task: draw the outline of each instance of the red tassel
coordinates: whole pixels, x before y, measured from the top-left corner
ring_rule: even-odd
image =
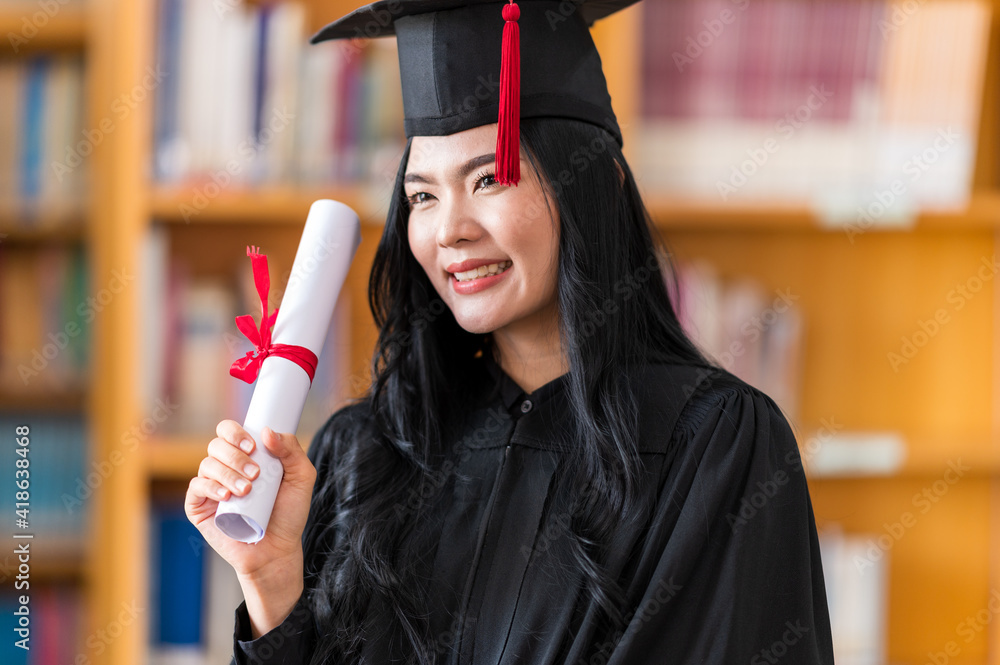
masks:
[[[519,27],[517,23],[520,14],[518,6],[512,1],[501,10],[505,23],[502,40],[498,128],[496,154],[496,179],[498,183],[508,185],[517,185],[520,179],[519,160],[520,74],[520,62]]]

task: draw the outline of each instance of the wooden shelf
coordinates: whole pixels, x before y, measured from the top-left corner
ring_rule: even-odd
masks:
[[[207,440],[184,437],[163,437],[148,442],[145,446],[144,456],[148,475],[154,480],[186,480],[196,475],[201,461],[207,454]]]
[[[57,8],[51,16],[36,2],[20,1],[0,7],[0,33],[3,37],[0,54],[20,56],[25,53],[56,49],[74,50],[81,49],[86,45],[88,25],[87,15],[82,2],[74,4],[51,3]],[[19,39],[11,40],[10,35],[24,39],[23,44]]]
[[[32,411],[58,412],[62,413],[82,411],[85,405],[87,393],[82,389],[24,390],[19,391],[2,388],[0,392],[0,411],[15,411],[19,412]]]
[[[0,244],[17,244],[22,245],[45,244],[76,244],[82,242],[85,237],[85,227],[82,219],[77,219],[71,222],[56,224],[43,223],[35,225],[28,225],[12,223],[5,219],[0,218]]]
[[[258,190],[235,188],[223,191],[213,198],[205,198],[205,185],[185,187],[154,188],[150,196],[149,207],[151,217],[159,221],[174,224],[204,224],[208,223],[281,225],[300,226],[304,224],[311,204],[316,200],[326,198],[340,201],[351,207],[366,221],[373,206],[366,204],[366,197],[361,186],[339,185],[321,189],[296,188],[291,186],[274,186]]]
[[[33,539],[10,539],[12,547],[19,543],[29,543],[31,548],[30,573],[32,586],[37,580],[43,583],[77,581],[86,575],[86,546],[84,542],[85,534],[80,538],[70,538],[58,533],[47,532],[43,530],[33,530]],[[13,588],[12,579],[17,573],[18,564],[17,557],[10,553],[0,556],[0,578],[9,588]]]
[[[31,563],[31,575],[33,580],[39,579],[43,582],[64,582],[81,580],[86,574],[86,547],[82,539],[64,537],[58,534],[42,532],[35,532],[35,537],[31,540],[33,553]]]
[[[657,226],[664,229],[719,230],[734,229],[776,231],[820,231],[842,233],[847,225],[823,223],[816,211],[805,206],[763,202],[758,205],[731,206],[698,200],[685,200],[650,193],[645,199],[648,209]],[[959,229],[1000,229],[1000,191],[975,192],[967,209],[961,212],[949,213],[928,212],[919,214],[912,225],[871,226],[864,232],[895,232],[915,230],[948,231]]]
[[[186,481],[198,474],[198,468],[202,460],[207,454],[208,437],[174,436],[168,435],[151,440],[145,444],[144,457],[148,476],[155,481]],[[308,446],[309,442],[303,438],[300,442],[303,447]]]

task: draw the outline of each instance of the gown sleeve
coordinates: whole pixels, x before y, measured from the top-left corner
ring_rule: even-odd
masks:
[[[638,574],[627,591],[632,606],[623,631],[604,650],[602,662],[611,665],[669,663],[676,665],[747,663],[754,665],[779,662],[805,665],[834,663],[828,609],[815,521],[796,441],[788,423],[770,398],[745,384],[693,397],[679,420],[672,443],[679,446],[661,490],[647,537],[639,550]]]
[[[233,658],[230,665],[302,665],[309,662],[315,644],[315,627],[312,614],[303,594],[286,619],[272,630],[256,639],[252,639],[249,616],[246,609],[245,602],[240,604],[235,613],[235,626]]]

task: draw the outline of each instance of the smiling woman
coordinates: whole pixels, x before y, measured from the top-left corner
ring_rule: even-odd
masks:
[[[528,174],[516,188],[497,184],[493,168],[496,124],[477,127],[446,137],[413,137],[404,179],[409,216],[408,232],[409,248],[461,328],[475,334],[491,333],[503,369],[528,392],[567,371],[560,348],[556,291],[559,229],[558,217],[537,171],[526,166],[520,172]]]
[[[387,11],[399,42],[408,139],[370,276],[369,301],[379,331],[368,394],[332,416],[304,455],[293,435],[268,433],[262,443],[282,460],[285,473],[266,537],[253,547],[224,539],[211,526],[216,496],[245,493],[257,470],[244,471],[246,434],[233,421],[224,421],[188,494],[188,516],[237,571],[246,600],[236,611],[235,663],[662,664],[783,662],[810,665],[834,662],[816,527],[795,438],[773,400],[708,361],[682,332],[666,289],[673,267],[659,246],[621,146],[621,137],[587,25],[615,8],[615,2],[521,2],[522,45],[537,66],[523,68],[517,150],[512,152],[496,119],[502,91],[484,101],[470,91],[499,60],[468,56],[485,44],[498,52],[516,12],[498,3],[392,0],[361,9],[321,31],[317,39],[348,37]],[[495,168],[514,154],[519,161],[517,186],[503,185]]]

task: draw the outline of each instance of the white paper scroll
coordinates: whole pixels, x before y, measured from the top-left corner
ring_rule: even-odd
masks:
[[[320,356],[337,298],[360,240],[360,222],[355,212],[344,204],[330,200],[318,200],[311,206],[274,327],[272,343],[303,346]],[[310,384],[309,377],[301,367],[286,358],[268,356],[262,363],[243,427],[254,439],[256,445],[251,457],[261,469],[248,494],[220,502],[215,517],[215,525],[232,539],[255,544],[264,536],[283,474],[282,463],[266,450],[260,433],[265,426],[276,432],[292,433],[296,431]]]

